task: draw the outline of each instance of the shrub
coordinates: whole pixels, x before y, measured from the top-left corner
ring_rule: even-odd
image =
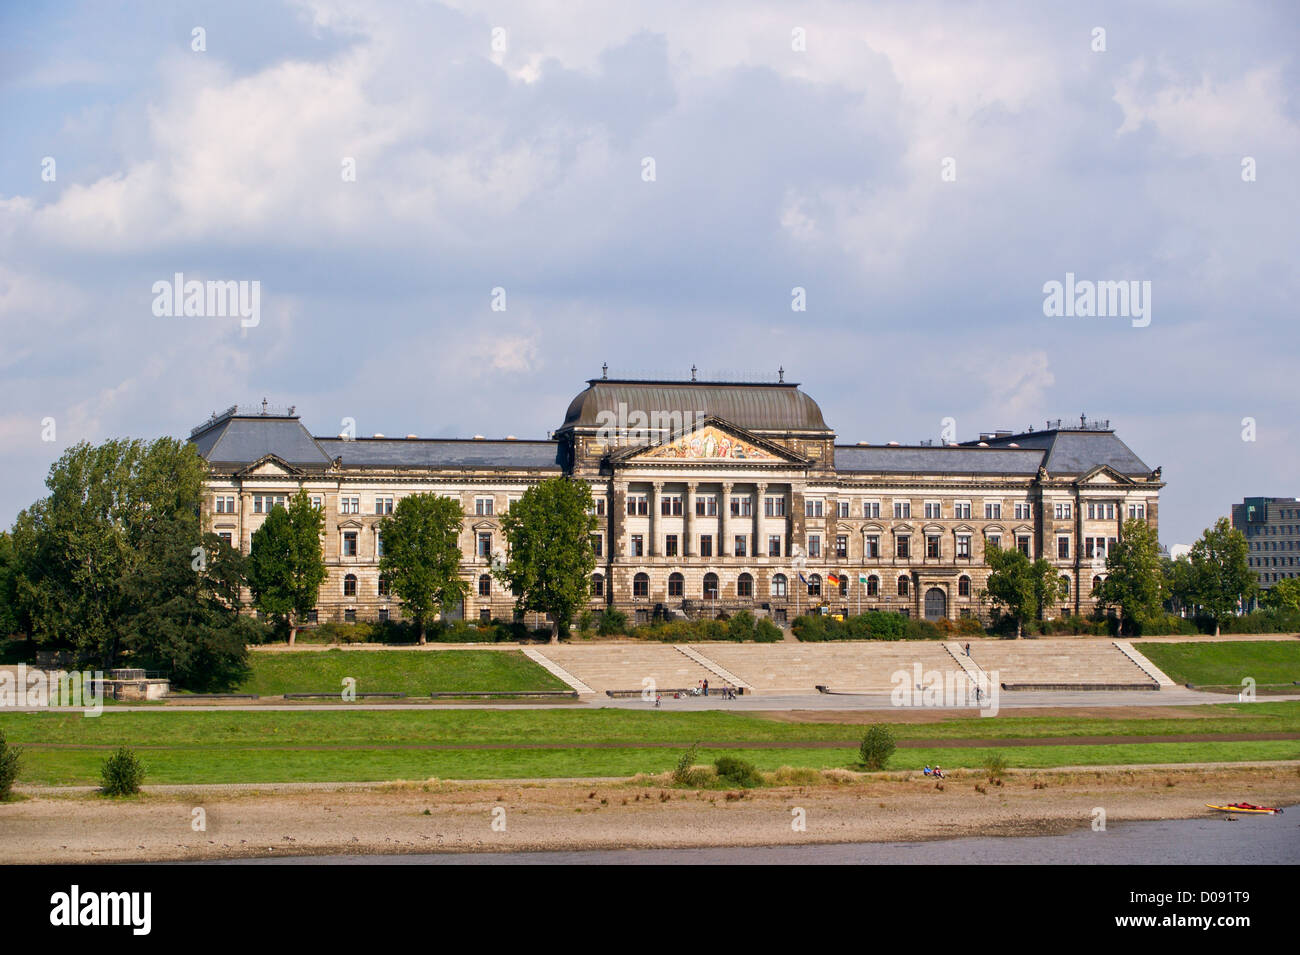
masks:
[[[841,621],[825,615],[807,615],[796,618],[792,625],[796,638],[803,642],[818,642],[836,640],[865,640],[937,639],[943,636],[939,628],[925,621],[916,621],[895,612],[870,611],[863,614],[849,617]]]
[[[1005,773],[1007,766],[1006,760],[1000,753],[992,752],[983,760],[983,767],[991,779],[1001,778]]]
[[[0,731],[0,802],[8,799],[17,776],[21,753],[21,749],[8,744],[2,731]]]
[[[756,623],[754,640],[761,643],[779,642],[783,640],[784,636],[781,629],[777,625],[767,618],[762,618]]]
[[[596,625],[596,618],[594,613],[589,609],[585,609],[579,613],[577,621],[579,635],[585,638],[589,638]]]
[[[747,610],[743,610],[736,613],[727,623],[727,629],[728,639],[739,642],[753,640],[755,631],[756,622],[753,614]]]
[[[759,771],[753,764],[741,759],[730,756],[721,756],[715,762],[715,769],[719,781],[727,784],[744,788],[754,788],[763,784],[763,779]]]
[[[145,774],[144,768],[131,750],[123,746],[103,764],[102,771],[102,794],[109,796],[117,796],[132,795],[138,793]]]
[[[598,625],[598,633],[603,636],[611,636],[626,633],[628,628],[628,619],[626,614],[610,606],[601,612]]]
[[[672,775],[673,780],[678,783],[685,783],[695,762],[698,754],[698,742],[682,753],[677,763]]]
[[[869,770],[882,770],[896,749],[896,745],[892,731],[884,724],[873,724],[868,730],[861,743],[859,751],[861,761]]]

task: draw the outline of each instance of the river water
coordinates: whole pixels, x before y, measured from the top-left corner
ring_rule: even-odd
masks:
[[[919,842],[861,843],[721,848],[588,850],[562,851],[309,856],[224,861],[218,864],[446,865],[539,864],[551,865],[776,864],[814,865],[899,864],[1160,864],[1243,865],[1300,863],[1300,808],[1291,807],[1284,815],[1215,816],[1188,820],[1115,823],[1102,833],[1086,828],[1061,835],[1016,837],[976,837]]]

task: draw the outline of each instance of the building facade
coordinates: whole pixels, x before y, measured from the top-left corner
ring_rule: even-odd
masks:
[[[1231,517],[1233,527],[1242,532],[1247,539],[1249,550],[1248,561],[1257,578],[1259,588],[1264,591],[1280,580],[1300,576],[1300,500],[1292,498],[1249,497],[1232,506]]]
[[[329,572],[315,616],[319,621],[397,619],[401,609],[379,578],[380,522],[404,494],[435,493],[459,500],[464,511],[462,573],[471,593],[457,616],[511,619],[514,601],[489,572],[505,548],[500,517],[530,485],[564,474],[591,484],[598,522],[591,607],[615,606],[641,622],[658,614],[713,615],[745,608],[783,623],[810,609],[834,613],[886,610],[929,619],[988,616],[979,595],[988,577],[984,557],[989,547],[1014,547],[1055,564],[1069,593],[1053,614],[1086,613],[1124,519],[1140,518],[1157,527],[1161,473],[1146,466],[1105,423],[1052,424],[1040,431],[990,433],[960,445],[840,444],[815,401],[795,384],[601,379],[589,380],[550,440],[313,437],[293,412],[232,408],[192,431],[191,439],[208,463],[210,528],[245,550],[269,509],[303,488],[325,512],[324,549]]]

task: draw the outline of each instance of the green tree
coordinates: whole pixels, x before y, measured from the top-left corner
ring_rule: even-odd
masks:
[[[1145,520],[1134,518],[1123,522],[1120,540],[1111,548],[1106,561],[1107,574],[1096,594],[1101,608],[1112,609],[1119,613],[1119,634],[1134,633],[1141,624],[1158,616],[1160,612],[1162,583],[1158,540],[1155,532]]]
[[[1025,554],[1017,549],[990,548],[986,554],[986,562],[991,570],[981,597],[987,597],[996,610],[1016,621],[1016,638],[1022,637],[1025,624],[1041,617],[1045,608],[1062,599],[1064,588],[1057,571],[1048,561],[1041,559],[1031,562]]]
[[[96,660],[105,668],[112,667],[127,649],[133,625],[146,604],[166,595],[141,593],[136,582],[159,557],[154,545],[161,536],[172,533],[194,545],[198,539],[205,464],[191,444],[164,437],[152,442],[121,439],[95,446],[82,442],[67,450],[51,468],[46,483],[50,494],[19,514],[12,531],[12,599],[16,615],[39,645],[73,649],[82,661]]]
[[[1262,605],[1269,608],[1296,612],[1300,612],[1300,577],[1279,580],[1264,591],[1260,601]]]
[[[1171,613],[1183,615],[1185,611],[1193,610],[1195,601],[1192,566],[1188,556],[1184,555],[1175,560],[1167,557],[1160,557],[1160,565],[1162,581],[1162,599]]]
[[[18,554],[11,534],[7,532],[0,532],[0,638],[28,630],[28,625],[18,600],[18,587],[22,572]]]
[[[1212,528],[1208,528],[1191,549],[1191,588],[1194,601],[1215,622],[1215,635],[1220,634],[1221,622],[1236,613],[1240,606],[1254,596],[1257,590],[1256,578],[1248,563],[1248,544],[1243,534],[1232,527],[1226,518],[1220,518]]]
[[[469,587],[460,577],[461,552],[459,538],[463,524],[463,514],[459,503],[449,498],[431,494],[417,494],[400,499],[392,514],[379,523],[384,552],[378,570],[402,602],[404,611],[413,618],[420,644],[426,643],[426,623],[434,613],[441,612],[466,596]]]
[[[305,491],[300,489],[286,507],[278,505],[272,508],[263,524],[253,533],[248,561],[248,582],[255,606],[264,613],[283,620],[289,627],[289,644],[293,645],[298,627],[317,602],[321,585],[327,577],[321,543],[324,517],[320,509],[313,505]]]
[[[507,560],[494,573],[516,596],[518,609],[549,614],[556,627],[551,642],[556,642],[561,634],[567,634],[572,615],[587,604],[591,574],[597,563],[590,536],[597,527],[590,487],[586,482],[557,477],[532,486],[512,505],[502,521],[508,547]]]

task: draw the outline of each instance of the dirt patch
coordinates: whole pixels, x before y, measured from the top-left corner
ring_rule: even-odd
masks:
[[[33,794],[22,802],[0,804],[0,863],[169,860],[314,854],[763,845],[858,841],[926,840],[968,835],[1031,835],[1059,833],[1090,824],[1094,807],[1104,807],[1110,821],[1188,818],[1208,814],[1205,803],[1243,800],[1269,806],[1300,803],[1300,768],[1292,763],[1247,767],[1109,769],[1010,773],[999,786],[975,772],[953,772],[941,790],[919,774],[841,775],[843,782],[733,792],[674,790],[656,781],[517,783],[399,783],[379,788],[317,787],[289,792],[226,787],[196,787],[113,802],[90,794]],[[791,830],[794,808],[806,811],[807,830]],[[504,831],[493,830],[493,818],[505,821]],[[205,831],[195,831],[200,809]]]

